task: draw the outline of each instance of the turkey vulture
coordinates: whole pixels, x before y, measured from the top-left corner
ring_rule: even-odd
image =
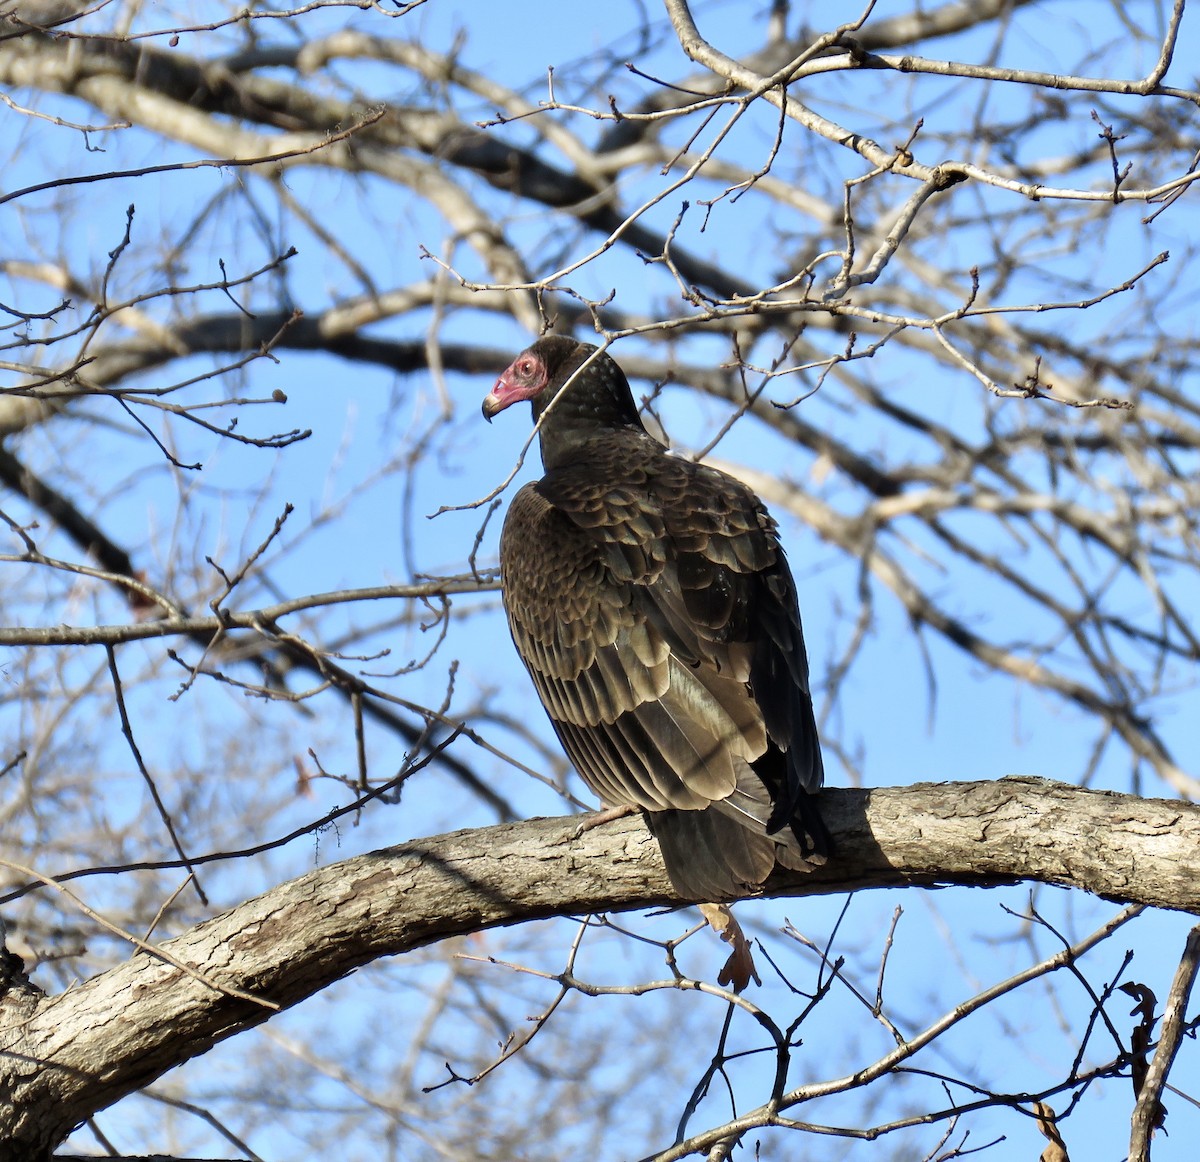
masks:
[[[830,843],[810,793],[822,786],[823,767],[809,689],[807,663],[795,589],[771,516],[751,489],[725,473],[670,453],[643,428],[625,374],[607,353],[568,337],[549,335],[518,355],[482,403],[486,419],[520,400],[531,400],[546,475],[517,492],[504,523],[500,549],[503,596],[511,634],[558,736],[580,775],[607,807],[641,808],[659,843],[670,879],[680,894],[704,902],[725,899],[763,883],[777,861],[795,870],[823,863]]]

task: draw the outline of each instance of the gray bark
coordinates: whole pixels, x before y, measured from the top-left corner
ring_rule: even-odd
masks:
[[[18,1159],[43,1159],[80,1121],[225,1038],[264,1021],[369,961],[465,933],[549,916],[619,911],[683,903],[672,891],[654,842],[639,817],[623,819],[574,836],[578,819],[557,817],[447,834],[354,858],[293,879],[57,996],[45,996],[10,965],[0,992],[0,1138]],[[930,784],[875,790],[828,790],[820,798],[837,851],[827,866],[811,873],[778,872],[765,884],[765,896],[804,896],[883,886],[954,885],[985,887],[1031,880],[1082,889],[1106,898],[1200,913],[1200,806],[1082,789],[1025,776],[984,783]]]

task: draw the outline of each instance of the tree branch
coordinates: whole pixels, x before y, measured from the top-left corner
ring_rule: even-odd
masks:
[[[266,1020],[272,1010],[245,995],[286,1009],[370,961],[459,935],[551,916],[607,912],[686,903],[671,890],[657,848],[641,820],[624,819],[575,836],[575,819],[557,818],[451,833],[360,856],[296,878],[161,945],[162,956],[144,953],[65,992],[48,998],[27,987],[0,997],[0,1087],[13,1096],[0,1113],[0,1136],[24,1158],[41,1158],[80,1121],[217,1042]],[[823,792],[822,809],[835,842],[836,858],[811,874],[777,871],[764,888],[767,896],[805,896],[884,886],[994,886],[1030,880],[1087,890],[1102,897],[1200,913],[1200,806],[1076,788],[1022,776],[989,782]]]
[[[1142,1085],[1134,1111],[1128,1162],[1149,1162],[1151,1135],[1161,1125],[1165,1113],[1159,1101],[1170,1070],[1180,1047],[1187,1025],[1186,1010],[1200,962],[1200,925],[1188,934],[1184,952],[1174,978],[1165,1010],[1159,1044]]]

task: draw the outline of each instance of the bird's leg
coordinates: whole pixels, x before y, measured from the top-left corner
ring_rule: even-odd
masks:
[[[573,838],[578,839],[587,832],[606,823],[634,814],[639,809],[625,804],[624,806],[607,807],[584,816],[575,829]]]

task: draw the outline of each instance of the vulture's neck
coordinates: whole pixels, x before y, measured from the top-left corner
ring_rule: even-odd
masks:
[[[534,422],[541,421],[540,444],[543,465],[548,470],[561,467],[584,456],[586,445],[595,440],[619,432],[629,433],[637,443],[650,438],[638,415],[628,383],[614,363],[615,376],[600,367],[590,368],[565,391],[555,395],[547,391],[532,400]],[[551,409],[550,399],[556,400]]]

